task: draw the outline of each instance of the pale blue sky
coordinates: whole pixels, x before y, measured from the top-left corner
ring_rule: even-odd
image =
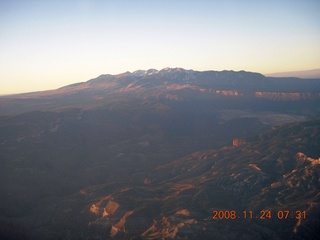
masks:
[[[106,73],[114,74],[141,69],[175,67],[198,70],[245,70],[266,73],[315,69],[320,67],[320,0],[307,0],[229,1],[200,0],[190,1],[174,0],[124,1],[118,0],[94,1],[40,0],[36,1],[20,0],[0,0],[0,94],[23,92],[57,88],[71,83],[84,81]]]

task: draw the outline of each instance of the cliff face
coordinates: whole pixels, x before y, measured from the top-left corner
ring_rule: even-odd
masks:
[[[306,100],[310,100],[319,99],[320,97],[320,92],[288,92],[255,92],[255,96],[258,97],[265,98],[277,101],[291,101]]]
[[[260,91],[252,92],[247,91],[227,90],[220,90],[209,88],[211,89],[205,90],[207,89],[197,89],[201,92],[207,92],[216,95],[231,96],[246,97],[261,98],[268,99],[276,101],[290,101],[309,100],[313,100],[320,99],[320,92],[276,92],[278,91],[270,92],[264,92]]]
[[[242,145],[246,143],[247,142],[243,139],[234,138],[233,141],[233,146],[238,146]]]

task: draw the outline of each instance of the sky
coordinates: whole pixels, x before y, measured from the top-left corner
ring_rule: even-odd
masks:
[[[68,1],[64,0],[0,0],[0,94],[8,94],[53,89],[77,82],[83,82],[103,74],[117,74],[129,71],[154,68],[159,70],[166,67],[179,67],[201,71],[208,70],[242,70],[269,74],[267,73],[320,69],[320,0],[243,0],[239,1],[217,0],[147,0],[90,0]]]

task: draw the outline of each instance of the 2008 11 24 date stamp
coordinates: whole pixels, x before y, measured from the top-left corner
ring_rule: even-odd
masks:
[[[232,219],[230,220],[239,219],[259,219],[263,220],[270,219],[277,219],[281,220],[286,219],[295,219],[299,220],[302,219],[306,219],[307,215],[306,211],[298,210],[293,211],[287,210],[279,210],[275,211],[267,210],[262,210],[259,212],[254,212],[251,210],[235,211],[237,210],[213,210],[212,213],[212,219],[215,220],[225,220]]]

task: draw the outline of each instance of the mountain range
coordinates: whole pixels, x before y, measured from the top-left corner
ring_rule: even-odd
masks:
[[[115,75],[103,75],[85,82],[70,85],[54,90],[21,94],[0,97],[0,239],[245,239],[316,239],[319,234],[320,194],[320,167],[319,163],[320,125],[320,79],[279,78],[267,77],[262,74],[242,71],[208,71],[202,72],[177,68],[167,68],[161,70],[149,69]]]
[[[274,77],[290,77],[307,78],[320,78],[320,69],[312,69],[314,70],[297,71],[285,72],[281,72],[268,74],[265,76]]]
[[[249,101],[253,98],[259,102],[264,102],[265,99],[280,100],[304,100],[311,101],[318,100],[320,96],[320,92],[319,79],[280,78],[266,77],[262,74],[242,71],[238,72],[230,71],[206,71],[202,72],[177,68],[166,68],[159,71],[154,69],[145,70],[139,70],[132,73],[128,72],[122,74],[112,75],[106,74],[82,83],[77,83],[54,90],[6,96],[0,98],[1,103],[0,107],[1,115],[19,113],[34,110],[55,110],[78,107],[86,109],[103,105],[111,99],[127,98],[165,100],[163,99],[189,100],[195,98],[211,101],[213,99],[219,100],[226,96],[235,96],[236,100],[242,102]],[[231,102],[234,99],[229,98]]]

